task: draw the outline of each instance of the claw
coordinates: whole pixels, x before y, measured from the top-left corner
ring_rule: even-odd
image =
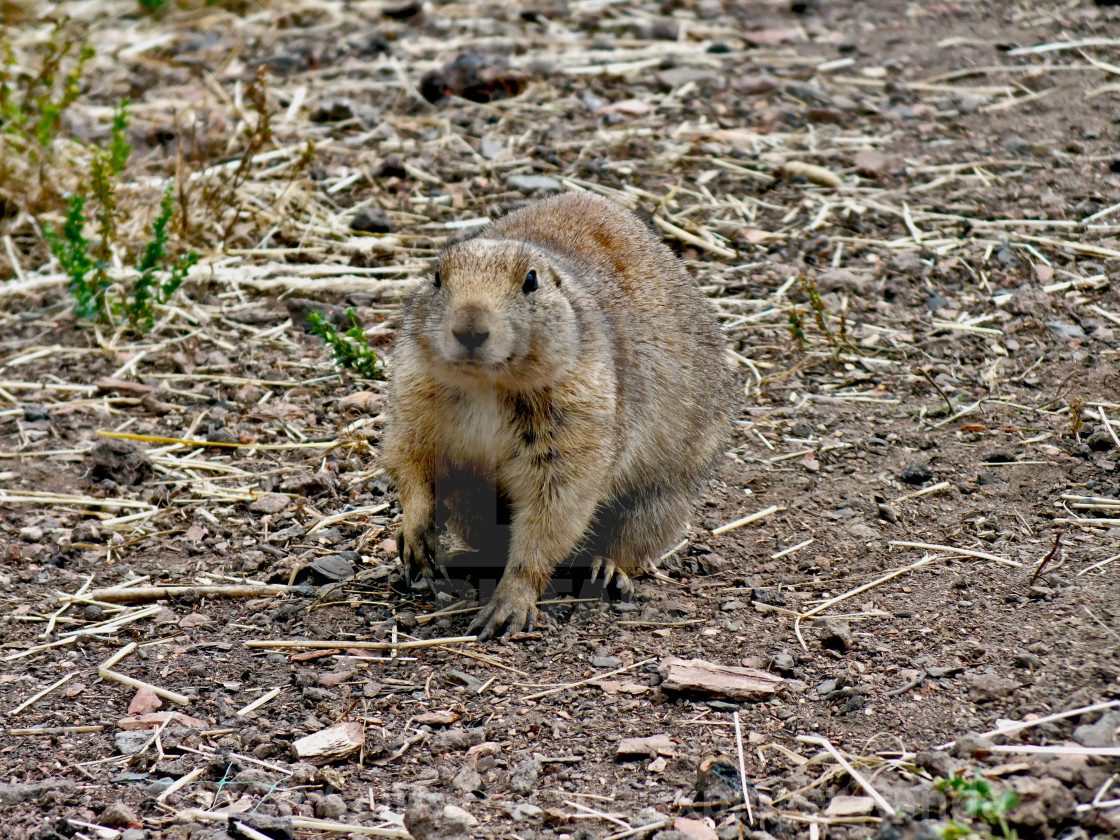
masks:
[[[417,580],[418,576],[423,578],[431,592],[435,593],[435,577],[434,570],[438,568],[446,580],[447,572],[442,560],[437,534],[433,526],[411,535],[402,530],[398,536],[399,554],[405,576],[406,585],[411,589]]]
[[[535,597],[522,597],[498,591],[481,611],[468,628],[468,633],[476,633],[478,642],[500,637],[505,639],[517,632],[533,630],[538,614]],[[506,631],[500,632],[504,626]]]
[[[608,586],[611,580],[618,571],[613,560],[597,556],[593,559],[591,569],[590,582],[595,582],[601,570],[603,573],[603,579],[602,581],[604,588]]]
[[[620,591],[625,595],[633,595],[634,591],[634,584],[632,578],[622,571],[617,571],[617,581]]]

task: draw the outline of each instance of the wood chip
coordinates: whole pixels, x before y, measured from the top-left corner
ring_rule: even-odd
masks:
[[[661,686],[664,691],[695,691],[730,700],[758,702],[772,697],[784,682],[782,678],[760,670],[737,666],[728,666],[697,659],[685,660],[675,657],[668,657],[659,664],[659,672],[663,679]]]
[[[364,729],[361,723],[355,722],[343,721],[293,742],[293,747],[298,757],[313,764],[320,765],[337,761],[359,750],[364,745]]]

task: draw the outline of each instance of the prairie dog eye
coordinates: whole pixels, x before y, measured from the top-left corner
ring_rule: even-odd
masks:
[[[433,285],[436,288],[441,288],[442,283],[441,272],[439,268],[437,267],[434,272]]]
[[[528,294],[534,291],[538,288],[538,283],[537,272],[534,270],[529,270],[525,278],[523,286],[523,293]]]

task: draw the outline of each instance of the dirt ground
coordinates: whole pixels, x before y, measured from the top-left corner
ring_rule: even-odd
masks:
[[[1105,2],[773,3],[544,0],[540,3],[287,2],[142,9],[133,2],[69,3],[70,33],[97,49],[61,122],[58,194],[81,181],[85,148],[106,142],[115,103],[129,98],[132,159],[118,177],[119,269],[170,178],[182,196],[174,243],[203,257],[147,336],[79,320],[39,231],[63,220],[60,202],[11,207],[20,184],[5,184],[0,265],[0,702],[8,731],[0,741],[0,833],[13,838],[388,836],[424,838],[753,838],[1120,837],[1120,372],[1120,8]],[[403,299],[444,241],[535,196],[574,188],[597,191],[640,211],[680,253],[719,313],[741,380],[733,443],[683,541],[629,601],[561,576],[537,630],[504,642],[359,649],[355,643],[443,639],[466,633],[472,599],[403,591],[393,538],[400,511],[378,457],[385,385],[337,368],[306,316],[353,307],[379,353],[388,349]],[[744,700],[665,687],[665,658],[759,668],[782,679],[764,699]],[[5,6],[15,66],[29,66],[52,36],[46,7]],[[317,765],[296,755],[298,740],[340,722],[363,748]],[[126,585],[187,588],[126,603],[92,591]],[[117,674],[157,686],[180,718],[145,718],[159,703]],[[734,717],[739,716],[752,808],[742,807]],[[322,641],[323,647],[249,645],[275,640]],[[232,591],[245,582],[291,589]]]

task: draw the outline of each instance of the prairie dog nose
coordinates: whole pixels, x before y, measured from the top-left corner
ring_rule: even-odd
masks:
[[[479,349],[486,341],[490,334],[489,330],[477,327],[470,327],[460,330],[453,330],[453,334],[457,341],[469,351],[473,351]]]

